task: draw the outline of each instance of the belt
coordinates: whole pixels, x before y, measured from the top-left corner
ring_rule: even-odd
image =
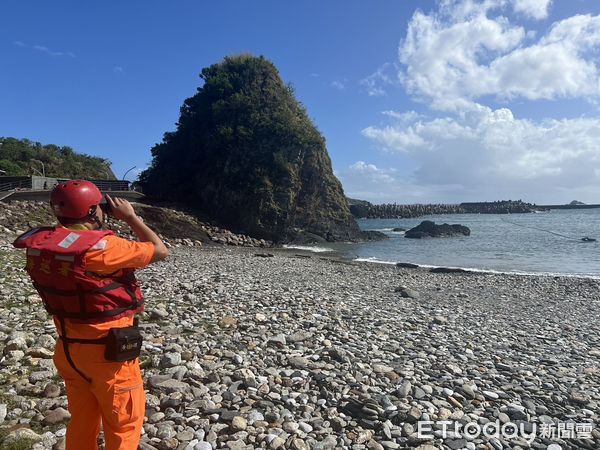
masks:
[[[73,343],[88,344],[103,344],[107,343],[107,338],[90,339],[74,338],[69,338],[61,336],[58,338],[69,344]]]

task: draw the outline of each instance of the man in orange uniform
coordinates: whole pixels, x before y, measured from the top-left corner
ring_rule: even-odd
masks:
[[[58,184],[51,193],[51,205],[59,223],[56,227],[34,228],[18,238],[13,245],[27,249],[27,270],[49,313],[52,314],[60,336],[55,349],[54,362],[66,385],[68,404],[72,417],[67,429],[66,450],[97,450],[97,440],[101,424],[104,430],[106,450],[134,450],[138,448],[145,410],[145,395],[137,356],[141,347],[141,337],[134,321],[134,314],[143,310],[143,299],[133,271],[151,263],[165,259],[169,253],[160,238],[141,221],[128,201],[106,196],[106,203],[97,187],[89,181],[78,180]],[[102,231],[103,216],[109,210],[112,217],[126,222],[140,241],[126,241],[109,231]]]

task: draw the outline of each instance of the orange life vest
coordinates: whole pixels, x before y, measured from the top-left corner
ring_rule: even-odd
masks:
[[[13,244],[16,248],[27,248],[27,258],[26,269],[49,314],[56,316],[61,320],[68,319],[83,323],[95,323],[113,320],[143,311],[143,298],[133,269],[122,269],[117,276],[107,276],[86,272],[85,261],[85,253],[105,236],[113,234],[112,231],[78,231],[57,227],[42,227],[32,229],[17,238]]]

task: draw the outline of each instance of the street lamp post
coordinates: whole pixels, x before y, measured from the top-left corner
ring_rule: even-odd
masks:
[[[29,161],[33,162],[37,162],[41,164],[42,168],[42,176],[45,177],[45,167],[43,162],[39,160],[35,159],[32,159]]]
[[[136,166],[134,166],[132,167],[125,172],[122,178],[122,180],[125,180],[125,176],[132,170],[136,168]]]

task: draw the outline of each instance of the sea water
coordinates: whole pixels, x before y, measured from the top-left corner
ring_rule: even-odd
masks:
[[[408,219],[358,219],[360,229],[381,231],[389,237],[385,240],[355,244],[345,243],[325,244],[318,247],[321,251],[328,249],[357,260],[385,263],[407,262],[428,266],[439,266],[468,268],[477,270],[522,273],[564,274],[600,278],[600,209],[583,209],[579,210],[552,210],[547,212],[520,214],[465,214],[437,215]],[[471,236],[417,239],[405,238],[403,232],[394,232],[393,228],[400,227],[410,229],[424,220],[431,220],[437,223],[462,224],[470,228]],[[597,242],[582,242],[581,237],[597,238]]]

